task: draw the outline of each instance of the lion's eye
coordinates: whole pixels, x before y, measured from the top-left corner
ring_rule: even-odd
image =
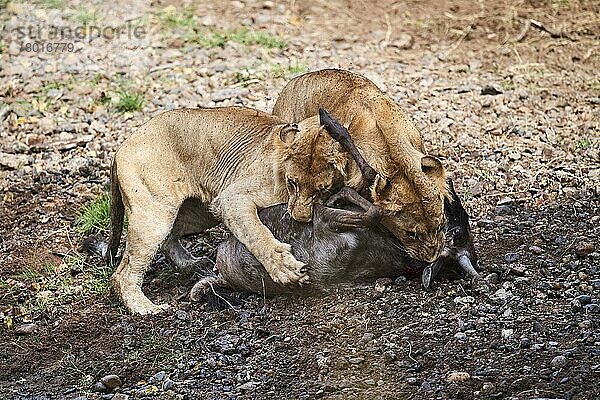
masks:
[[[413,240],[418,240],[419,236],[417,232],[412,231],[408,231],[406,232],[408,237]]]
[[[286,180],[288,185],[289,186],[295,190],[299,189],[298,188],[297,182],[290,178]]]

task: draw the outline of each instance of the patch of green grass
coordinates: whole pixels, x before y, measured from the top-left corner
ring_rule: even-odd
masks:
[[[246,45],[259,45],[268,49],[279,48],[283,48],[287,45],[284,40],[278,36],[273,35],[265,31],[251,31],[245,28],[241,28],[236,30],[230,31],[228,35],[230,40]]]
[[[591,140],[588,138],[584,138],[577,143],[577,147],[584,150],[590,147],[592,144]]]
[[[512,80],[507,78],[502,81],[500,85],[506,91],[514,90],[515,86]]]
[[[109,289],[109,278],[113,271],[112,267],[102,263],[99,265],[90,262],[88,258],[85,254],[75,252],[65,256],[65,264],[69,266],[70,270],[77,275],[82,275],[82,285],[84,293],[103,295],[108,293]]]
[[[186,36],[185,40],[189,43],[196,44],[203,48],[209,49],[218,48],[224,48],[228,40],[226,34],[219,32],[204,33],[193,31]]]
[[[480,169],[475,169],[474,171],[476,175],[490,182],[494,182],[494,176],[492,172],[488,170]]]
[[[115,107],[118,112],[132,112],[141,110],[144,104],[144,96],[137,92],[130,90],[131,89],[120,88],[116,93],[118,98]]]
[[[65,8],[66,4],[66,0],[36,0],[35,3],[36,4],[42,7],[48,8],[61,9]]]
[[[243,84],[248,83],[251,81],[261,80],[265,78],[261,73],[254,69],[250,68],[243,68],[237,71],[230,75],[226,81],[228,85],[235,84]]]
[[[160,22],[165,28],[172,29],[193,29],[197,24],[197,19],[193,7],[186,7],[180,11],[173,7],[167,7],[161,11],[158,16]]]
[[[280,64],[276,64],[272,66],[271,71],[271,76],[275,78],[287,78],[293,75],[303,73],[308,71],[308,64],[304,62],[295,62],[288,65],[289,66],[284,66]]]
[[[86,234],[94,232],[108,232],[110,221],[110,198],[108,193],[105,193],[84,206],[82,210],[78,214],[75,225],[77,231],[83,234]]]
[[[207,32],[192,30],[185,36],[186,42],[198,44],[200,47],[210,49],[219,47],[222,48],[230,41],[242,44],[246,46],[254,45],[258,45],[267,49],[284,48],[286,44],[285,40],[278,36],[273,35],[265,31],[252,31],[244,28],[225,31],[217,31]]]
[[[81,6],[78,10],[76,14],[71,18],[78,23],[83,26],[87,26],[97,21],[98,17],[96,10],[86,7]]]

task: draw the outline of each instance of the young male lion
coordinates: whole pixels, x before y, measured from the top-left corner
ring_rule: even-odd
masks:
[[[347,128],[353,141],[366,160],[378,173],[375,183],[369,189],[374,204],[384,211],[384,224],[405,246],[410,256],[418,260],[432,262],[437,258],[444,245],[444,199],[448,194],[444,169],[439,160],[425,154],[420,132],[406,117],[400,108],[367,78],[344,70],[326,69],[305,74],[291,80],[281,92],[273,109],[273,114],[286,120],[297,121],[317,114],[320,107],[324,107]],[[350,181],[357,182],[356,176],[350,175],[347,184],[354,187]]]
[[[307,281],[304,265],[293,256],[289,245],[279,241],[259,219],[257,213],[259,209],[287,201],[290,215],[296,220],[307,222],[312,219],[312,206],[345,180],[343,176],[352,173],[352,164],[347,154],[336,146],[320,126],[318,117],[310,117],[296,124],[289,124],[273,115],[242,107],[176,109],[156,116],[136,130],[121,146],[115,155],[111,170],[111,234],[107,257],[114,257],[118,250],[125,214],[128,218],[126,249],[120,263],[111,279],[113,287],[131,313],[144,314],[157,313],[165,309],[167,305],[155,305],[143,293],[141,289],[144,274],[161,244],[167,257],[177,264],[203,263],[203,259],[193,259],[180,244],[179,237],[199,232],[222,221],[260,262],[274,281],[282,284]]]

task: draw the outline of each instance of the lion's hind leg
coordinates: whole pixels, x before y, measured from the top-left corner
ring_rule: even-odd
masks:
[[[153,207],[147,204],[143,207],[136,208],[129,214],[129,224],[127,232],[127,244],[121,261],[111,280],[113,287],[131,313],[143,315],[160,313],[168,308],[167,304],[156,305],[145,296],[141,288],[144,276],[157,251],[169,234],[176,215],[174,211],[170,211],[163,206]]]

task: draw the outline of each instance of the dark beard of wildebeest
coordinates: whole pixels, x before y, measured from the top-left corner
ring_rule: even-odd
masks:
[[[440,258],[432,266],[410,258],[399,240],[381,226],[345,229],[339,229],[331,221],[331,215],[336,209],[322,205],[315,205],[312,223],[300,223],[290,218],[285,204],[276,205],[259,211],[259,218],[272,231],[276,238],[291,244],[294,256],[306,264],[311,284],[301,286],[276,284],[263,267],[241,243],[232,236],[218,246],[215,267],[215,275],[204,278],[192,289],[190,295],[193,300],[200,300],[202,295],[211,291],[211,285],[267,295],[284,294],[301,294],[324,290],[328,285],[345,282],[365,282],[384,277],[395,279],[400,276],[413,277],[423,273],[423,282],[427,287],[440,268],[458,268],[461,257],[468,257],[473,267],[477,267],[477,259],[469,226],[469,218],[450,182],[452,201],[445,201],[445,212],[447,216],[447,244]],[[343,209],[356,211],[358,206],[348,205]],[[433,269],[430,279],[424,275],[429,269]]]
[[[307,286],[281,285],[274,282],[256,259],[239,241],[232,237],[219,245],[214,269],[216,274],[202,279],[195,285],[190,294],[191,300],[200,300],[202,295],[214,289],[213,285],[268,295],[288,293],[309,293],[335,283],[367,281],[383,277],[414,276],[421,273],[423,285],[428,289],[441,268],[460,266],[473,280],[479,277],[476,271],[477,259],[469,225],[469,217],[454,189],[452,181],[448,180],[451,200],[445,199],[444,208],[447,220],[446,229],[446,244],[440,256],[434,263],[426,264],[411,258],[399,240],[378,223],[378,209],[357,192],[347,187],[335,194],[323,205],[315,205],[312,222],[307,224],[294,221],[288,213],[285,204],[276,205],[259,211],[259,218],[273,233],[276,238],[291,244],[294,256],[306,264],[311,283]],[[328,126],[328,131],[354,158],[363,174],[363,182],[358,190],[363,194],[367,193],[366,188],[373,182],[376,172],[366,162],[354,145],[347,130],[334,119],[328,117],[321,119]],[[350,201],[340,208],[330,207],[340,200]],[[355,217],[345,224],[346,214]]]

